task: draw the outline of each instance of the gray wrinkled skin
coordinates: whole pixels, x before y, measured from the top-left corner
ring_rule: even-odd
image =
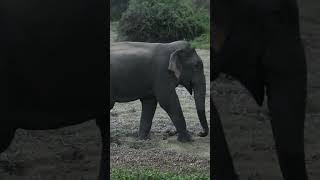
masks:
[[[175,42],[162,44],[158,43],[126,42],[112,43],[110,49],[110,108],[111,110],[116,102],[127,102],[139,99],[142,104],[142,110],[139,133],[139,137],[143,139],[147,138],[150,131],[155,110],[158,103],[169,115],[178,133],[178,140],[184,142],[191,141],[191,137],[187,131],[185,119],[183,115],[178,97],[175,90],[178,85],[183,85],[190,93],[194,93],[195,102],[199,119],[204,131],[199,133],[200,136],[206,136],[209,132],[205,114],[205,78],[203,70],[203,65],[202,61],[193,48],[191,48],[189,43],[185,41],[177,41]]]

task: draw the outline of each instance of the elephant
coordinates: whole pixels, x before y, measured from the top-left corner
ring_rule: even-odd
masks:
[[[191,95],[194,92],[195,103],[199,119],[203,129],[198,135],[203,137],[208,135],[209,131],[205,113],[205,101],[206,87],[205,78],[202,61],[195,51],[187,41],[177,41],[169,43],[124,42],[118,42],[111,44],[110,51],[110,111],[116,102],[122,103],[136,100],[140,100],[142,104],[142,110],[139,131],[139,139],[147,139],[152,125],[152,120],[158,103],[166,111],[173,123],[178,133],[178,141],[187,142],[192,140],[191,136],[187,130],[185,120],[175,88],[179,85],[184,86]]]
[[[271,117],[271,121],[273,136],[275,141],[276,149],[282,175],[285,180],[299,179],[304,180],[308,179],[305,163],[304,140],[304,132],[305,110],[307,91],[307,76],[306,59],[304,49],[300,35],[300,30],[298,5],[296,0],[272,0],[268,1],[230,0],[215,0],[213,3],[212,17],[213,21],[212,42],[212,48],[213,56],[212,61],[213,70],[211,74],[211,83],[222,73],[228,74],[236,79],[245,87],[246,87],[260,107],[263,103],[265,95],[267,96],[267,102]],[[239,178],[235,171],[219,115],[214,103],[214,98],[211,96],[211,114],[213,122],[213,151],[214,175],[216,180],[235,180]]]
[[[89,120],[95,119],[102,138],[101,161],[99,179],[108,179],[109,175],[108,134],[108,124],[106,119],[108,71],[107,66],[108,50],[106,46],[106,32],[107,6],[106,1],[94,1],[90,0],[76,1],[67,0],[45,1],[40,0],[22,1],[2,0],[0,4],[1,10],[0,27],[1,53],[0,78],[2,83],[0,92],[2,117],[0,121],[0,153],[4,152],[9,146],[17,129],[36,130],[54,129],[79,124]]]

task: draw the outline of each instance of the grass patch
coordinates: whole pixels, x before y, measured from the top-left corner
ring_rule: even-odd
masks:
[[[113,169],[111,175],[111,179],[114,180],[208,180],[209,176],[205,174],[198,173],[194,173],[186,175],[178,175],[174,173],[170,172],[161,172],[156,170],[140,169],[141,170],[133,169]]]
[[[204,34],[203,34],[200,36],[191,41],[192,48],[193,47],[199,49],[210,49],[210,34],[208,33]]]

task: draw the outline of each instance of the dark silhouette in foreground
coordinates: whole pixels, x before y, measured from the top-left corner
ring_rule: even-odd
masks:
[[[10,144],[18,128],[33,130],[53,129],[81,123],[95,118],[100,129],[102,138],[102,153],[99,179],[107,179],[109,174],[108,163],[108,140],[106,116],[107,100],[107,69],[106,28],[106,6],[105,1],[64,1],[60,0],[54,1],[17,1],[3,0],[0,4],[1,10],[0,27],[1,53],[0,76],[2,84],[0,96],[2,117],[0,121],[0,153],[5,151]]]
[[[220,73],[225,73],[232,76],[241,82],[249,91],[255,99],[258,105],[262,105],[265,93],[268,98],[268,105],[272,118],[271,123],[278,157],[284,180],[299,179],[304,180],[308,179],[305,166],[304,141],[304,127],[306,92],[306,64],[304,51],[300,37],[298,8],[295,0],[264,1],[226,0],[217,0],[212,4],[213,8],[212,14],[213,20],[213,46],[212,44],[213,60],[212,65],[214,70],[211,74],[211,81],[217,78]],[[238,178],[234,169],[231,156],[225,138],[221,122],[214,105],[213,99],[211,99],[211,104],[213,124],[213,156],[214,170],[213,174],[216,180],[233,180]]]

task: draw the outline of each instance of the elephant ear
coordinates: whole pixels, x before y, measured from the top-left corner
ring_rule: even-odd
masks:
[[[172,53],[171,52],[169,63],[168,69],[169,71],[174,72],[175,75],[178,80],[180,79],[180,77],[182,70],[182,65],[179,59],[179,53],[183,50],[179,49],[177,50]]]

